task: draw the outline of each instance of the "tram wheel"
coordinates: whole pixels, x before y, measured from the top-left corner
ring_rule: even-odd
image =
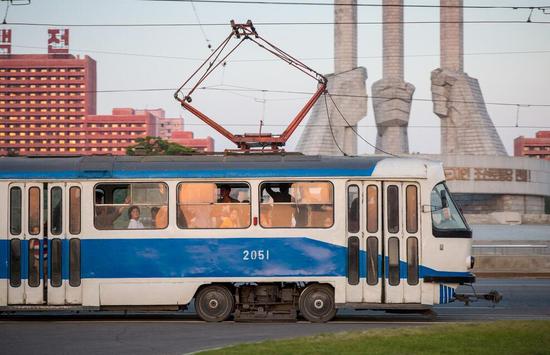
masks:
[[[234,307],[234,300],[233,296],[227,287],[216,285],[211,285],[203,288],[195,295],[195,308],[199,317],[205,321],[210,322],[220,322],[229,318],[233,311]]]
[[[325,285],[314,284],[307,287],[302,292],[299,299],[299,309],[301,313],[308,321],[318,323],[326,322],[330,320],[335,316],[336,312],[334,298],[334,291],[332,287]]]

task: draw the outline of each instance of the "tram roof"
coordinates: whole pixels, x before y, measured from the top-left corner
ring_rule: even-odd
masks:
[[[384,156],[335,157],[331,156],[309,156],[297,154],[253,154],[249,155],[201,155],[179,156],[93,156],[71,157],[0,157],[0,179],[69,179],[166,178],[244,178],[267,177],[358,177],[381,176],[373,172],[378,167],[377,172],[387,175],[391,171],[403,170],[403,176],[425,177],[427,160],[408,158],[391,158]],[[389,168],[380,169],[382,165]]]

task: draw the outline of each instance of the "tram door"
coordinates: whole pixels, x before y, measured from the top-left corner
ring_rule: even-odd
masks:
[[[68,217],[78,211],[78,235],[80,231],[80,186],[74,185],[35,183],[17,183],[9,185],[8,204],[9,259],[8,266],[8,305],[34,305],[53,304],[79,303],[79,292],[67,290],[65,286],[67,277],[71,277],[69,267],[73,264],[78,263],[78,285],[76,289],[80,292],[80,260],[79,241],[76,249],[71,247],[74,243],[68,240],[70,234]],[[78,189],[78,209],[75,203],[67,204],[72,191],[72,200],[75,201],[75,189]],[[78,254],[72,250],[78,250]]]
[[[384,262],[384,288],[383,293],[384,303],[420,303],[421,291],[419,281],[419,268],[421,257],[420,252],[421,248],[419,214],[419,199],[420,193],[418,184],[406,182],[383,182],[384,194],[383,202]]]
[[[356,302],[380,303],[382,299],[382,215],[382,198],[381,183],[377,181],[350,181],[347,185],[347,247],[348,252],[347,259],[347,277],[346,302]]]
[[[80,241],[78,237],[81,227],[80,207],[81,203],[81,187],[77,184],[49,184],[48,213],[47,222],[48,230],[48,270],[47,305],[81,304],[81,296],[80,275],[75,277],[75,272],[80,272]]]
[[[44,303],[44,274],[43,242],[44,238],[43,185],[39,183],[16,183],[9,186],[8,210],[9,230],[8,301],[9,305],[38,305]]]

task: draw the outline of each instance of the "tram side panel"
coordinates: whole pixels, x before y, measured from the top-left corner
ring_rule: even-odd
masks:
[[[259,224],[242,229],[181,229],[176,226],[176,192],[179,181],[168,181],[170,201],[168,210],[170,222],[166,229],[142,231],[116,230],[112,231],[96,230],[93,226],[93,203],[89,198],[83,207],[83,222],[87,230],[82,237],[83,305],[93,306],[112,305],[142,305],[185,304],[189,302],[200,285],[217,282],[318,282],[331,284],[335,289],[336,299],[345,303],[345,279],[344,212],[343,183],[333,180],[334,186],[334,222],[332,227],[324,229],[304,228],[282,228],[264,229]],[[260,181],[249,181],[251,186],[252,213],[251,218],[259,218],[257,193]],[[82,185],[86,196],[93,196],[95,183],[91,181]],[[258,254],[264,250],[264,260],[259,260]],[[271,253],[267,261],[267,249]],[[103,264],[108,259],[109,265]]]
[[[6,306],[7,302],[9,277],[9,254],[8,231],[8,213],[9,209],[8,194],[8,182],[0,182],[0,200],[3,205],[0,209],[0,233],[0,306]]]

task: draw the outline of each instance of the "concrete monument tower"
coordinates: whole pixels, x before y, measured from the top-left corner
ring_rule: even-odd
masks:
[[[376,147],[384,151],[392,153],[409,153],[408,138],[408,125],[412,96],[416,87],[404,81],[404,47],[403,0],[383,0],[383,78],[372,85],[372,95],[375,118],[378,132],[377,136]]]
[[[338,108],[348,122],[353,128],[349,127],[328,97],[325,105],[325,98],[321,97],[313,108],[309,119],[297,144],[296,150],[309,155],[342,155],[340,149],[349,155],[357,154],[357,135],[352,131],[357,129],[357,123],[367,115],[366,83],[367,73],[365,68],[357,67],[357,0],[335,0],[334,52],[335,60],[335,73],[327,75],[328,81],[327,91],[332,94]]]
[[[431,72],[431,88],[434,111],[441,119],[441,151],[443,155],[454,154],[477,155],[507,155],[504,147],[487,111],[478,81],[474,78],[470,77],[464,72],[463,57],[463,0],[441,0],[440,17],[440,68]]]

